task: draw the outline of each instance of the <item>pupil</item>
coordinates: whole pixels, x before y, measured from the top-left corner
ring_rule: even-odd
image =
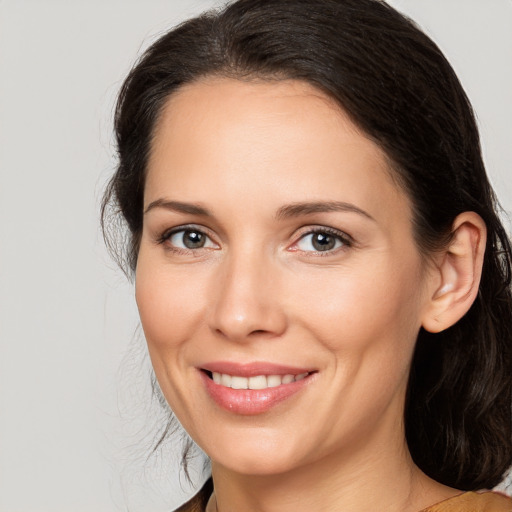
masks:
[[[323,233],[316,233],[313,237],[312,243],[316,251],[326,251],[334,248],[335,244],[335,238],[327,234]]]
[[[183,236],[183,242],[186,247],[190,249],[204,247],[205,239],[202,233],[197,232],[193,231],[186,231]]]

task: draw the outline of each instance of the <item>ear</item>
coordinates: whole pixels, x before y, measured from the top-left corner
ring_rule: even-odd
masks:
[[[477,214],[473,212],[464,212],[455,219],[452,229],[452,238],[449,244],[436,259],[436,266],[432,274],[430,281],[428,302],[423,314],[422,325],[427,331],[435,333],[442,331],[456,323],[469,310],[477,295],[479,287],[485,250],[487,229],[483,219]]]

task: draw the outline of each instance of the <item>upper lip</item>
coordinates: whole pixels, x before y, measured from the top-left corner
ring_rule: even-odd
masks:
[[[262,375],[286,375],[288,374],[297,375],[314,371],[313,369],[305,367],[300,367],[264,362],[239,363],[226,361],[220,361],[203,364],[199,368],[206,371],[245,377],[252,377]]]

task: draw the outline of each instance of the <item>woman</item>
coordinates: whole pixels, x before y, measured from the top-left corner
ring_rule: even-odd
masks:
[[[186,22],[156,41],[130,73],[121,91],[115,120],[120,165],[107,191],[103,208],[117,207],[130,229],[126,260],[136,279],[136,297],[152,363],[163,395],[183,427],[211,459],[213,480],[179,510],[236,511],[340,510],[363,511],[512,510],[512,500],[496,493],[461,492],[493,488],[512,462],[511,419],[511,375],[512,303],[510,287],[511,245],[496,213],[496,202],[485,173],[472,109],[456,77],[437,47],[407,19],[377,0],[240,0],[221,10]]]

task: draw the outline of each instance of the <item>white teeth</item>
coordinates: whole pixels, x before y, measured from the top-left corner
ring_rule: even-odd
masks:
[[[249,380],[248,378],[237,376],[232,376],[231,379],[231,388],[236,389],[246,389],[248,388]]]
[[[221,385],[222,385],[226,387],[231,387],[231,384],[232,378],[230,375],[226,374],[221,374]]]
[[[213,381],[217,384],[234,389],[247,389],[258,390],[275,387],[301,380],[308,376],[308,372],[303,373],[296,375],[288,374],[284,375],[271,375],[267,376],[263,375],[255,376],[247,378],[240,376],[234,376],[216,372],[212,372]]]
[[[282,380],[281,376],[277,375],[271,375],[267,377],[267,386],[270,387],[276,387],[282,384]]]
[[[267,377],[260,375],[261,376],[250,377],[248,380],[248,388],[253,390],[260,389],[264,389],[268,387],[267,381]]]
[[[295,380],[295,376],[291,374],[286,374],[282,379],[282,383],[284,384],[288,384],[294,381]]]

